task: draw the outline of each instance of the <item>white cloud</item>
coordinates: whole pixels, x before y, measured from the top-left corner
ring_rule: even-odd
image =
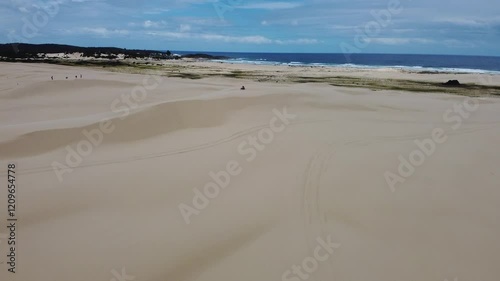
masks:
[[[103,37],[108,37],[112,35],[126,35],[130,33],[126,30],[116,29],[109,29],[102,27],[93,28],[85,27],[80,30],[80,33],[84,33],[88,34],[97,35]]]
[[[262,36],[230,36],[214,34],[202,34],[201,33],[200,38],[208,40],[213,40],[222,41],[230,43],[240,43],[261,44],[268,44],[272,43],[272,40]]]
[[[306,45],[317,44],[321,42],[316,39],[296,39],[292,40],[275,40],[276,43],[282,45]]]
[[[402,45],[406,44],[415,43],[425,44],[434,43],[434,41],[429,39],[421,38],[369,38],[369,42],[371,43],[387,45]]]
[[[339,31],[351,30],[351,31],[360,26],[354,25],[349,25],[335,24],[328,26],[328,27],[333,30],[341,30]]]
[[[289,45],[293,44],[297,45],[308,44],[316,44],[320,42],[315,39],[305,39],[283,40],[277,40],[258,35],[252,36],[232,36],[216,34],[187,33],[181,32],[148,32],[147,34],[151,36],[155,36],[176,39],[199,39],[209,41],[220,41],[228,43],[236,43],[259,44],[270,44]]]
[[[257,9],[274,10],[289,9],[296,8],[301,6],[303,5],[299,3],[281,2],[268,2],[266,3],[255,3],[239,6],[236,8],[245,9]]]
[[[181,33],[182,32],[187,32],[191,30],[191,26],[188,24],[181,24],[179,29]]]
[[[147,20],[143,22],[143,27],[148,28],[158,28],[162,27],[166,25],[166,22],[164,21],[155,21]]]
[[[165,13],[170,11],[170,9],[166,8],[154,8],[147,10],[143,11],[144,14],[154,15],[161,14]]]
[[[442,42],[446,45],[445,46],[453,48],[473,48],[477,46],[475,43],[471,42],[467,42],[454,39],[447,39],[449,40],[445,40]]]
[[[457,18],[450,18],[446,19],[441,19],[434,22],[440,23],[444,23],[461,26],[470,27],[481,27],[487,25],[487,23],[486,22],[473,19]]]

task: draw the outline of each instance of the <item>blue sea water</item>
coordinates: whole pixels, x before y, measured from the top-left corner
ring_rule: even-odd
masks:
[[[359,68],[392,68],[419,71],[446,72],[473,73],[485,73],[500,74],[500,57],[474,56],[444,55],[415,55],[393,54],[352,54],[348,55],[340,54],[320,54],[316,53],[312,54],[302,53],[235,53],[213,52],[201,52],[206,54],[229,57],[230,59],[220,61],[229,63],[285,65],[324,66],[337,66]],[[184,52],[173,52],[179,54],[198,53],[196,52]]]

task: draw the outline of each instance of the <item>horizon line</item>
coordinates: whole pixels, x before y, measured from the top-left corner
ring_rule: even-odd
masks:
[[[191,50],[175,50],[171,49],[159,50],[143,48],[144,49],[136,48],[130,48],[114,46],[88,46],[74,45],[66,43],[35,43],[9,42],[7,43],[0,43],[0,44],[11,45],[25,44],[28,45],[62,45],[74,47],[89,48],[115,48],[129,50],[138,50],[153,51],[164,52],[169,51],[197,53],[236,53],[259,54],[346,54],[341,52],[276,52],[270,51],[262,52],[264,51],[258,52],[226,51]],[[360,52],[356,53],[347,53],[353,55],[410,55],[433,56],[453,56],[476,57],[491,57],[500,58],[500,54],[498,55],[489,55],[467,54],[455,54],[451,53],[447,54],[439,53],[377,53],[369,53]]]

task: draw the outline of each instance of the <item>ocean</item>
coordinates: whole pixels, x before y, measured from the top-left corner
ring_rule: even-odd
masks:
[[[450,55],[416,55],[394,54],[351,54],[347,56],[343,54],[295,53],[253,53],[209,52],[197,52],[175,51],[176,54],[185,54],[202,53],[217,56],[223,56],[231,58],[223,60],[216,60],[221,62],[246,64],[293,65],[318,66],[337,66],[357,68],[390,68],[416,71],[474,73],[483,73],[500,74],[500,57],[474,56]]]

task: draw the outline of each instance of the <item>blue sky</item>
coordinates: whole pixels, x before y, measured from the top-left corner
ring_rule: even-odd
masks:
[[[227,0],[147,0],[3,0],[0,4],[0,41],[7,43],[18,41],[29,43],[56,43],[86,46],[112,46],[143,49],[254,52],[307,52],[340,53],[346,50],[350,52],[379,53],[459,54],[500,56],[500,1],[496,0],[431,0],[306,0],[284,1]]]

